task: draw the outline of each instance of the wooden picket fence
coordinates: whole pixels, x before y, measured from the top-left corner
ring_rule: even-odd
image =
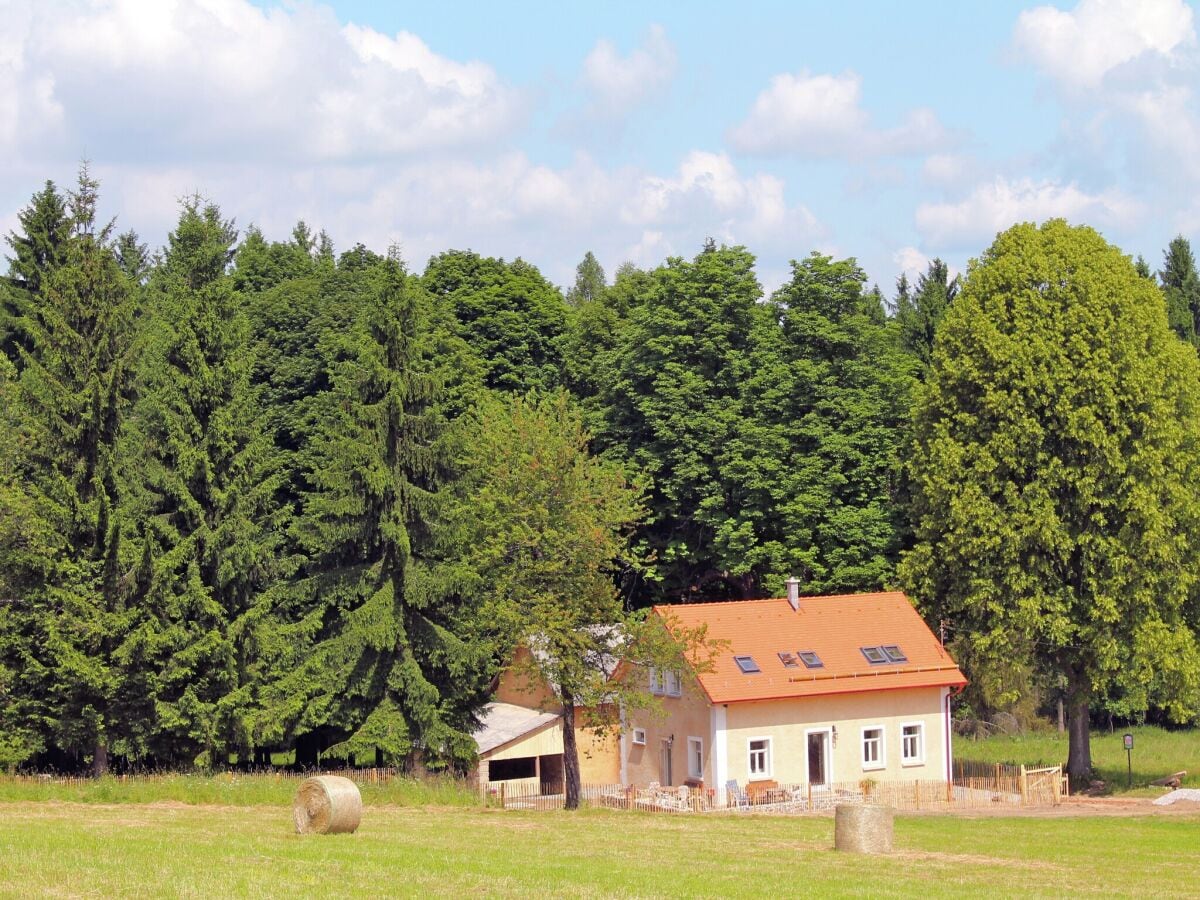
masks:
[[[728,796],[723,799],[712,789],[604,784],[582,784],[581,805],[658,813],[679,814],[722,812],[770,814],[799,814],[826,811],[840,804],[878,803],[902,811],[984,809],[999,806],[1031,807],[1057,805],[1064,795],[1061,767],[1028,770],[1024,767],[992,766],[987,773],[957,775],[952,782],[924,780],[844,782],[821,788],[804,785],[774,785],[766,790],[742,791],[739,797]],[[507,785],[503,782],[489,786],[483,795],[485,803],[508,809],[539,810],[562,809],[565,799],[562,793],[546,791],[535,784]]]

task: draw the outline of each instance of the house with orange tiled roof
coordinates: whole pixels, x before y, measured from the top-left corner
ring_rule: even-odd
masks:
[[[949,698],[967,683],[961,671],[903,593],[891,592],[801,598],[798,581],[791,579],[787,598],[662,606],[654,610],[670,628],[706,628],[708,638],[720,647],[709,670],[698,674],[648,671],[649,689],[662,697],[663,716],[630,717],[620,739],[620,775],[624,784],[689,785],[708,788],[723,802],[728,781],[751,791],[778,786],[807,786],[816,792],[839,784],[890,781],[948,781],[951,777]]]

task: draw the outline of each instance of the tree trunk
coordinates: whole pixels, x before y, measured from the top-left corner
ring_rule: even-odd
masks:
[[[579,759],[575,733],[575,711],[573,699],[564,689],[563,694],[562,730],[563,734],[563,760],[565,797],[564,808],[568,810],[579,809],[581,788]]]
[[[1073,683],[1068,696],[1068,706],[1069,748],[1067,769],[1072,785],[1079,787],[1087,787],[1092,775],[1092,762],[1090,750],[1090,742],[1089,697],[1086,689]]]
[[[109,759],[106,741],[102,737],[97,739],[95,746],[92,767],[92,774],[97,777],[107,774],[109,767]]]
[[[1064,702],[1062,696],[1060,695],[1057,702],[1057,709],[1058,717],[1057,728],[1059,735],[1065,732],[1065,721]]]

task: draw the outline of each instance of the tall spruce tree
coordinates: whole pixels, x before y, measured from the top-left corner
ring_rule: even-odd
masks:
[[[1181,235],[1172,240],[1164,254],[1163,268],[1159,274],[1166,301],[1169,325],[1183,339],[1194,345],[1200,340],[1200,276],[1197,272],[1195,260],[1188,240]]]
[[[431,561],[431,526],[441,506],[444,463],[438,405],[442,375],[430,335],[429,307],[417,280],[409,277],[394,256],[350,328],[326,333],[322,350],[331,388],[317,398],[305,457],[311,483],[292,533],[307,558],[295,577],[264,602],[263,646],[270,648],[277,678],[264,691],[264,711],[257,726],[265,741],[297,741],[297,762],[312,764],[320,750],[360,757],[370,753],[391,762],[465,767],[474,756],[474,713],[485,700],[490,675],[489,648],[466,640],[474,628],[472,598],[455,598]]]
[[[911,294],[907,291],[907,279],[901,282],[897,301],[896,318],[900,329],[901,343],[905,350],[927,367],[931,361],[934,339],[940,322],[959,291],[959,277],[950,278],[948,264],[936,258],[929,263],[927,271],[920,275]]]
[[[134,612],[127,608],[126,552],[122,545],[121,432],[130,394],[129,358],[133,315],[130,286],[116,262],[109,226],[97,225],[98,186],[84,166],[66,204],[68,228],[65,242],[31,243],[55,249],[31,254],[36,263],[24,270],[27,293],[13,322],[20,369],[18,400],[26,443],[22,464],[26,497],[56,537],[43,545],[41,584],[32,585],[22,600],[38,637],[35,665],[51,676],[43,689],[54,743],[72,759],[90,758],[94,772],[106,771],[110,749],[134,753],[144,719],[130,708],[124,641]],[[56,217],[53,187],[48,186],[41,199]],[[57,253],[54,265],[42,265]]]
[[[28,206],[18,213],[19,231],[10,232],[6,239],[13,255],[8,257],[9,265],[8,277],[0,285],[0,352],[19,364],[16,328],[16,319],[31,314],[30,305],[39,302],[46,277],[65,262],[71,226],[66,199],[52,181],[46,181],[44,188],[33,195]]]
[[[143,451],[145,551],[151,567],[150,583],[143,586],[154,623],[142,633],[139,648],[154,662],[153,696],[157,717],[156,756],[176,762],[219,764],[229,751],[251,749],[247,717],[253,701],[257,661],[249,638],[248,613],[273,572],[275,538],[270,521],[274,488],[269,437],[261,428],[249,385],[251,362],[247,322],[228,271],[237,234],[216,205],[193,198],[185,202],[151,289],[151,318],[141,377],[144,394],[138,409],[136,438]]]

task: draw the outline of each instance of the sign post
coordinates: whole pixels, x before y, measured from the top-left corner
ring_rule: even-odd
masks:
[[[1127,789],[1131,789],[1132,785],[1131,753],[1133,746],[1133,735],[1127,732],[1124,736],[1124,747],[1127,753]]]

